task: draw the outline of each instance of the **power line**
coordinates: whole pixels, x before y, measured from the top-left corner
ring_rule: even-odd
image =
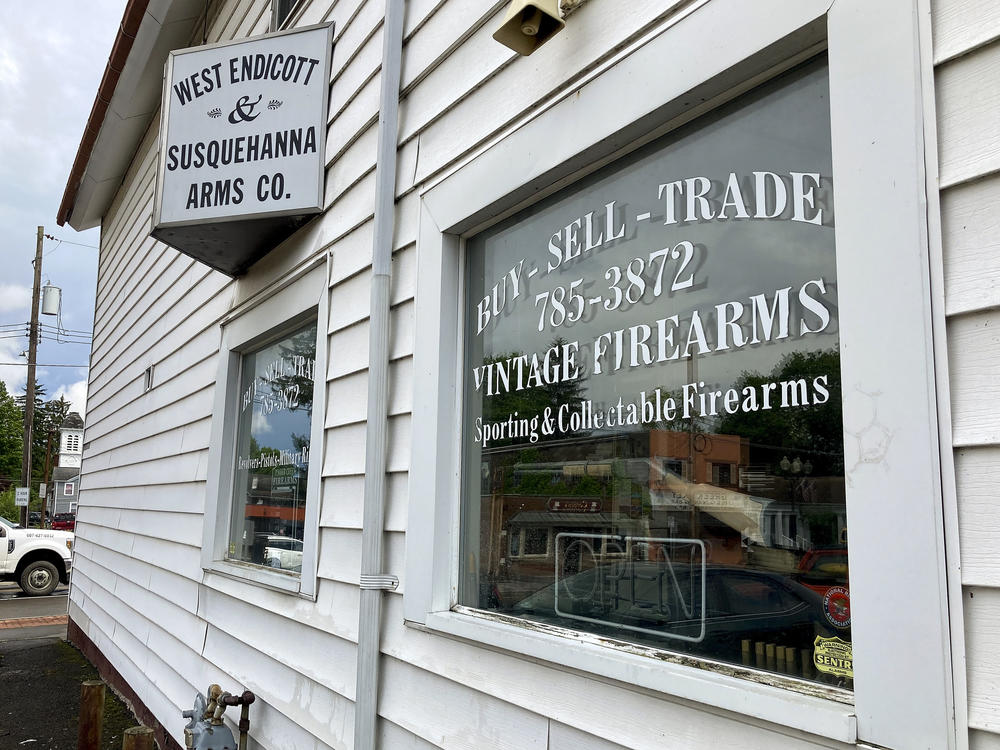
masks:
[[[90,335],[93,332],[89,330],[77,329],[72,329],[64,328],[50,324],[44,323],[40,323],[40,326],[44,328],[49,328],[65,332],[77,333]]]
[[[44,235],[45,238],[59,243],[85,247],[93,249],[101,249],[97,246],[65,240],[60,238],[55,237],[49,234]],[[57,248],[53,248],[54,251]]]

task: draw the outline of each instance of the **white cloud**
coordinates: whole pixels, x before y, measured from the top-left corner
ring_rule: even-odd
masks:
[[[0,379],[6,387],[8,392],[13,395],[19,395],[24,388],[27,370],[26,366],[20,366],[0,365]],[[27,361],[20,356],[25,343],[16,339],[12,340],[0,340],[0,362],[7,363],[18,363]]]
[[[272,432],[273,429],[267,417],[255,409],[253,413],[251,426],[252,434],[256,435],[260,435]]]
[[[17,284],[5,283],[0,283],[0,313],[24,311],[25,322],[30,315],[31,290],[30,287]],[[11,322],[23,322],[21,321],[6,321],[5,319],[4,323]]]
[[[64,386],[60,386],[52,396],[53,399],[57,399],[61,396],[71,403],[71,410],[79,413],[82,417],[86,417],[87,383],[86,378]]]

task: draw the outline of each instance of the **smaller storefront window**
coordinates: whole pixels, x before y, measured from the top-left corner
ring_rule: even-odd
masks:
[[[235,395],[237,420],[233,502],[227,558],[298,574],[302,571],[304,529],[306,517],[306,492],[309,472],[315,367],[317,324],[315,320],[306,325],[280,334],[268,343],[242,354],[239,388]]]

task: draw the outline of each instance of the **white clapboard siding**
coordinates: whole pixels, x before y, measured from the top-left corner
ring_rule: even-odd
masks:
[[[1000,445],[958,449],[955,454],[957,487],[961,502],[959,507],[960,541],[962,557],[962,580],[965,585],[1000,587],[1000,516],[998,512],[998,498],[997,477],[1000,470]]]
[[[352,735],[343,733],[353,729],[353,703],[325,686],[308,680],[279,660],[274,660],[247,646],[239,640],[210,624],[205,641],[203,656],[261,698],[263,703],[274,708],[273,712],[256,711],[253,734],[265,747],[297,747],[292,738],[308,733],[314,738],[320,737],[332,747],[346,747]]]
[[[173,404],[208,386],[210,382],[203,379],[206,374],[215,375],[212,371],[217,355],[217,349],[206,356],[193,357],[186,369],[178,370],[175,374],[165,373],[161,379],[159,370],[154,371],[154,388],[161,388],[160,392],[153,397],[153,390],[144,390],[142,372],[128,380],[120,388],[121,395],[107,400],[112,402],[95,416],[94,429],[88,433],[88,444],[87,457],[91,458],[119,443],[121,436],[112,433],[126,424],[122,416],[136,417],[135,414],[123,415],[124,411],[138,409],[144,414]],[[186,425],[209,415],[189,412],[178,416],[179,420],[173,426]],[[108,440],[101,439],[108,434]]]
[[[328,385],[328,403],[326,427],[331,428],[362,422],[367,419],[368,380],[367,369],[338,379]],[[390,363],[388,413],[392,416],[407,414],[412,410],[412,391],[409,380],[412,376],[412,359],[407,357]]]
[[[437,746],[430,743],[385,719],[379,719],[377,730],[379,747],[395,750],[436,750]]]
[[[155,345],[140,356],[139,362],[140,366],[147,361],[154,367],[153,387],[158,387],[182,375],[185,370],[209,358],[214,359],[218,353],[221,336],[218,326],[209,326],[196,334],[181,347],[167,352],[167,347]],[[106,389],[102,399],[93,403],[88,399],[88,416],[96,423],[146,394],[144,377],[135,378],[113,391]]]
[[[964,601],[966,616],[966,638],[967,660],[970,666],[968,677],[969,724],[971,728],[1000,733],[1000,591],[992,588],[968,587],[965,592]]]
[[[378,140],[378,130],[376,121],[368,121],[362,124],[362,128],[344,149],[332,158],[327,172],[326,195],[327,199],[334,202],[375,169],[374,156]],[[339,120],[336,130],[340,128]]]
[[[140,289],[132,290],[127,295],[123,292],[117,303],[117,309],[113,309],[102,316],[103,324],[99,335],[95,335],[94,346],[102,350],[110,339],[127,329],[126,318],[134,319],[146,313],[152,304],[181,277],[191,269],[194,261],[175,252],[163,252],[155,256],[144,275],[144,284]],[[124,310],[127,304],[129,311]]]
[[[507,5],[505,0],[486,2],[482,0],[452,0],[442,4],[414,31],[407,35],[404,51],[404,62],[401,78],[401,87],[405,93],[448,58],[452,50],[461,44],[484,23]]]
[[[375,178],[374,171],[369,173],[345,193],[338,195],[335,204],[328,190],[324,198],[324,209],[331,209],[336,205],[336,210],[327,210],[323,218],[323,227],[329,242],[334,242],[370,219],[374,213]]]
[[[94,366],[100,368],[94,382],[99,387],[139,361],[139,352],[145,352],[183,326],[191,334],[201,331],[207,324],[216,319],[229,300],[220,292],[228,282],[222,281],[219,274],[212,272],[197,274],[193,267],[190,280],[193,286],[179,286],[174,288],[175,294],[170,295],[151,306],[145,318],[108,347],[106,354],[102,352],[102,361]],[[176,347],[178,339],[171,337],[173,341],[164,343],[163,347]]]
[[[1000,67],[1000,42],[996,42],[939,66],[936,74],[939,139],[940,179],[942,186],[950,186],[1000,169],[1000,76],[996,75]]]
[[[331,380],[367,368],[367,363],[369,332],[369,323],[366,319],[358,323],[332,333],[329,343],[329,362],[327,368],[327,379]],[[393,307],[390,312],[389,358],[393,360],[412,356],[414,312],[414,305],[411,299]]]
[[[331,122],[337,120],[339,114],[364,86],[379,73],[381,63],[383,30],[380,24],[353,49],[347,49],[345,40],[341,39],[336,42],[339,48],[335,53],[334,64],[332,68],[333,80],[330,92],[329,109],[329,118]],[[337,67],[337,57],[343,60],[350,57],[350,64],[345,67]]]
[[[186,425],[143,438],[110,448],[107,452],[94,450],[92,445],[88,448],[89,458],[96,461],[97,456],[107,454],[101,465],[104,469],[119,468],[144,462],[151,456],[177,456],[208,449],[210,424],[207,418]]]
[[[1000,335],[1000,311],[989,310],[950,319],[947,326],[953,419],[953,439],[956,446],[995,444],[1000,443]]]
[[[420,131],[420,151],[416,182],[427,180],[532,109],[544,103],[562,87],[592,67],[613,50],[670,12],[676,3],[632,3],[620,5],[615,13],[606,13],[597,2],[585,4],[573,17],[573,22],[526,61],[492,41],[493,24],[486,24],[480,29],[441,66],[425,79],[407,97],[401,120],[401,131],[405,136]],[[479,56],[491,59],[494,65],[506,65],[488,78],[470,80],[464,76],[455,83],[448,83],[447,75],[461,75],[464,68],[484,74]],[[442,101],[435,89],[446,88],[455,94],[450,101]],[[598,46],[582,41],[601,37],[605,44]],[[544,65],[546,59],[558,60],[558,64]],[[462,69],[453,69],[462,59]],[[489,117],[480,116],[483,111],[491,113]]]
[[[567,725],[555,722],[550,722],[549,731],[549,741],[548,750],[624,750],[623,746],[581,731]]]
[[[1000,470],[1000,377],[996,374],[1000,358],[997,309],[1000,304],[1000,224],[996,217],[1000,179],[994,174],[1000,166],[1000,4],[986,0],[933,0],[932,7],[937,113],[941,218],[951,406],[958,510],[965,632],[969,742],[970,750],[995,750],[1000,747],[1000,663],[996,655],[1000,641],[1000,574],[996,491],[991,480]]]
[[[548,721],[542,717],[529,711],[465,689],[453,682],[389,657],[384,657],[382,663],[380,715],[438,747],[460,750],[547,750]]]
[[[371,276],[369,267],[366,271],[358,273],[337,283],[335,287],[335,293],[331,302],[328,332],[332,333],[368,318],[370,312]],[[390,303],[395,305],[413,298],[416,280],[416,247],[411,245],[406,248],[395,252],[393,256]]]
[[[952,315],[987,308],[1000,306],[1000,211],[996,210],[1000,203],[1000,174],[955,187],[944,192],[941,201],[943,242],[947,250],[945,255],[946,313]]]
[[[356,651],[356,644],[292,619],[277,617],[260,617],[258,608],[239,599],[208,589],[199,609],[199,616],[238,640],[248,648],[281,662],[307,679],[321,684],[349,700],[354,700]]]
[[[969,750],[1000,750],[1000,734],[993,733],[974,729],[969,732]]]
[[[324,477],[322,496],[331,499],[322,505],[320,522],[322,527],[353,529],[361,530],[362,526],[364,490],[364,474]],[[386,507],[383,526],[386,531],[405,532],[408,509],[408,474],[404,472],[389,473],[386,482]]]
[[[365,470],[365,423],[356,423],[326,430],[325,456],[322,476],[327,477],[362,474]],[[389,430],[387,452],[387,471],[403,471],[408,468],[409,456],[410,414],[389,417]]]
[[[102,229],[101,241],[103,252],[98,267],[100,275],[108,286],[98,289],[96,310],[103,315],[107,311],[108,301],[120,291],[117,282],[125,266],[142,262],[142,258],[131,252],[135,245],[149,239],[136,231],[136,227],[143,226],[151,216],[149,200],[155,180],[155,150],[151,146],[156,140],[159,119],[155,117],[136,153],[143,155],[141,159],[134,162],[123,179],[124,191],[120,191],[115,202],[112,206]]]
[[[204,493],[204,485],[193,482],[188,484],[178,483],[170,485],[146,485],[135,487],[121,487],[105,488],[99,493],[95,492],[89,495],[85,504],[79,509],[79,513],[83,513],[85,508],[95,507],[104,508],[127,508],[143,511],[166,511],[175,510],[179,507],[190,507],[184,502],[179,502],[178,498],[185,498],[193,508],[197,498],[199,505]]]
[[[994,0],[936,0],[932,4],[932,12],[934,35],[934,60],[938,63],[960,55],[994,40],[1000,38],[1000,5]]]
[[[150,170],[148,179],[145,184],[136,187],[136,195],[141,196],[142,200],[135,210],[136,214],[123,225],[125,236],[115,240],[102,240],[103,244],[118,248],[118,252],[105,267],[99,269],[102,290],[97,299],[97,315],[105,323],[100,332],[101,336],[106,336],[111,327],[118,323],[114,313],[120,313],[123,305],[137,302],[133,290],[147,278],[155,275],[155,268],[162,267],[161,258],[174,259],[178,254],[174,249],[163,246],[155,247],[156,243],[148,234],[152,224],[151,215],[152,208],[147,196],[152,194],[154,171]],[[95,342],[102,341],[101,337],[95,337]]]
[[[434,665],[431,672],[391,657],[384,660],[380,715],[443,748],[546,748],[550,720],[521,706],[562,705],[575,724],[599,725],[598,735],[621,737],[628,747],[655,750],[672,747],[683,748],[737,747],[741,750],[809,750],[822,747],[848,747],[810,741],[804,737],[778,734],[740,720],[716,715],[634,693],[615,690],[610,701],[602,683],[582,680],[557,670],[546,670],[546,675],[533,675],[530,663],[506,658],[497,666],[505,671],[481,673],[477,684],[464,684],[442,677],[440,673],[465,668],[476,671],[481,661],[489,661],[490,652],[479,649],[467,665]],[[515,687],[522,694],[517,704],[509,703],[479,690]],[[440,711],[442,705],[450,707],[446,714]],[[511,681],[511,670],[518,673]]]
[[[136,257],[147,258],[141,273],[112,300],[110,309],[101,316],[107,321],[100,340],[95,339],[95,344],[102,347],[125,335],[136,322],[147,314],[150,308],[154,306],[162,293],[179,283],[179,279],[187,277],[189,284],[204,277],[207,269],[171,248],[160,250],[163,246],[147,238],[148,246],[141,245],[136,248]]]
[[[208,574],[207,583],[210,588],[227,596],[250,604],[258,610],[258,617],[266,615],[281,619],[291,619],[352,643],[357,643],[357,634],[359,603],[359,590],[355,582],[350,584],[327,580],[322,581],[315,602],[260,587],[230,577]]]
[[[339,528],[322,528],[321,532],[320,553],[318,573],[321,578],[357,585],[360,579],[361,547],[361,535],[359,530]],[[404,591],[405,582],[403,576],[405,565],[405,535],[397,532],[386,532],[384,539],[384,568],[399,577],[399,587],[394,591],[400,594]]]
[[[155,388],[143,398],[107,418],[103,424],[95,426],[94,437],[98,437],[114,431],[121,444],[189,424],[211,414],[214,392],[212,385],[197,380],[196,375],[189,376],[179,376],[165,385],[158,395]],[[83,474],[88,473],[92,467],[96,469],[108,462],[107,453],[95,456],[92,465],[85,449],[83,461]],[[193,386],[189,391],[182,388],[189,383]],[[171,386],[170,390],[165,389],[167,385]]]
[[[380,35],[385,4],[368,2],[357,4],[356,10],[349,5],[341,11],[336,4],[328,19],[335,22],[335,47],[331,63],[332,81],[329,112],[331,120],[335,119],[343,106],[360,87],[359,83],[367,80],[378,67],[381,61],[381,45],[373,46],[371,40]],[[338,16],[343,18],[348,10],[354,11],[346,22],[338,24]]]

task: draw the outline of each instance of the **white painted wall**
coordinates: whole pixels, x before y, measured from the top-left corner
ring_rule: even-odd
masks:
[[[311,0],[295,11],[294,25],[336,22],[327,153],[326,214],[236,283],[150,239],[157,122],[153,122],[103,223],[84,465],[84,504],[79,509],[71,615],[178,741],[195,692],[216,681],[232,692],[251,688],[260,698],[251,711],[254,737],[261,747],[352,748],[367,381],[368,316],[383,0]],[[988,175],[1000,168],[1000,6],[989,0],[938,0],[934,8],[943,236],[969,660],[969,715],[973,748],[1000,748],[1000,633],[994,625],[1000,612],[1000,532],[993,479],[1000,467],[1000,342],[996,333],[1000,270],[1000,177]],[[221,321],[234,304],[320,253],[332,253],[318,594],[315,603],[203,571],[200,563],[208,452]],[[476,0],[408,0],[406,14],[391,330],[389,478],[385,569],[403,578],[407,514],[418,191],[527,115],[546,106],[557,91],[657,22],[668,3],[591,0],[552,43],[551,66],[520,59],[490,39],[505,3]],[[797,732],[573,673],[404,626],[400,590],[386,596],[380,732],[386,748],[538,748],[552,750],[739,747],[766,750],[844,747]],[[271,19],[268,0],[222,0],[209,25],[209,43],[265,32]],[[155,386],[143,392],[143,371],[155,363]]]

